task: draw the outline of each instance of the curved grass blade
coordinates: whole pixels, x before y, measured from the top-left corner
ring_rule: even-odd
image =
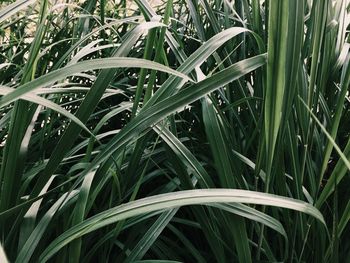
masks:
[[[73,240],[110,224],[135,216],[160,210],[165,210],[190,205],[205,205],[219,203],[239,203],[254,204],[286,208],[305,213],[312,216],[325,225],[322,214],[314,207],[308,203],[290,198],[264,193],[245,190],[227,189],[201,189],[197,190],[192,190],[182,191],[157,195],[126,203],[114,208],[105,211],[92,217],[73,227],[65,232],[51,243],[40,256],[40,262],[46,262],[62,248]]]
[[[61,80],[76,73],[84,71],[100,69],[119,68],[128,68],[132,67],[141,68],[145,68],[157,70],[177,76],[187,81],[191,80],[186,75],[163,65],[155,62],[149,61],[142,59],[132,58],[115,57],[111,58],[96,59],[85,61],[71,65],[65,67],[49,73],[23,85],[22,85],[9,94],[3,97],[0,101],[0,107],[3,107],[14,101],[22,96],[27,93],[35,90],[42,87],[47,86],[59,80]]]
[[[36,2],[36,0],[19,0],[11,4],[0,10],[0,23],[13,15],[18,12],[24,9],[28,6]]]
[[[94,134],[90,132],[90,130],[75,116],[71,113],[66,110],[55,103],[51,101],[36,95],[30,92],[31,93],[25,93],[25,94],[21,96],[21,99],[41,105],[51,109],[59,113],[68,118],[90,134],[92,136],[94,136]],[[11,93],[15,91],[14,89],[8,87],[2,86],[0,86],[0,95],[6,95]]]

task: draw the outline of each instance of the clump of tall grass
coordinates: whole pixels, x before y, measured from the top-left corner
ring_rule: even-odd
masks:
[[[0,262],[321,262],[339,262],[350,257],[349,227],[350,213],[349,171],[350,167],[350,107],[349,0],[311,0],[241,0],[172,0],[151,4],[145,0],[125,1],[51,1],[18,0],[2,3],[0,13],[0,234]]]

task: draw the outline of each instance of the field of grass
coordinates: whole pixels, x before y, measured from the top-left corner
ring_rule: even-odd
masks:
[[[62,0],[2,0],[0,9],[0,262],[70,262],[152,262],[165,263],[188,262],[306,262],[350,262],[350,96],[348,91],[350,84],[350,0],[174,0],[160,1],[134,0]]]

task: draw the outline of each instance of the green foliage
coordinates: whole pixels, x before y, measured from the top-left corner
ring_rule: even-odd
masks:
[[[348,89],[350,85],[349,0],[233,0],[111,1],[30,1],[18,0],[2,2],[0,9],[0,262],[233,262],[339,262],[350,257],[350,193],[349,189],[350,147],[350,99]]]

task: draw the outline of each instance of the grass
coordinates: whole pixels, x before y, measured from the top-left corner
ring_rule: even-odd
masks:
[[[349,189],[350,149],[350,99],[348,89],[350,85],[349,43],[350,2],[346,0],[280,0],[260,1],[178,0],[150,3],[145,0],[92,1],[37,1],[2,1],[0,14],[0,262],[7,262],[244,262],[341,262],[350,257],[350,193]]]

